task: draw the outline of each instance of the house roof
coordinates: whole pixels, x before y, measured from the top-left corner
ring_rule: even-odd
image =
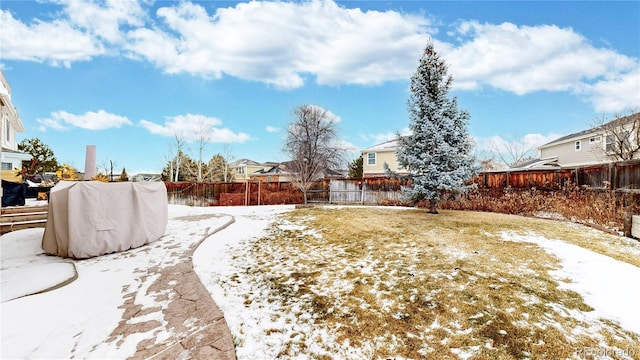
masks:
[[[229,166],[244,166],[242,165],[262,166],[262,164],[252,160],[242,158],[244,159],[239,159],[229,164]]]
[[[129,177],[132,178],[141,178],[145,180],[146,181],[159,181],[162,177],[162,175],[157,173],[138,173],[131,176]]]
[[[509,171],[516,170],[523,170],[544,169],[555,169],[560,168],[558,161],[558,156],[554,156],[548,158],[531,160],[509,169]]]
[[[284,174],[288,173],[284,164],[282,163],[278,163],[273,166],[267,169],[262,169],[255,172],[250,175],[269,175],[280,174]]]
[[[255,172],[250,175],[254,176],[282,175],[287,175],[292,173],[287,169],[287,165],[293,161],[287,161],[280,163],[271,163],[275,165],[267,169],[262,169]],[[325,177],[345,177],[344,171],[338,170],[327,169],[323,171]]]
[[[632,121],[636,117],[640,116],[640,113],[635,113],[630,115],[613,120],[605,124],[596,126],[592,128],[564,136],[540,146],[542,148],[566,142],[575,139],[585,137],[588,135],[602,131],[604,127],[606,127],[611,124],[618,122],[622,124]]]
[[[398,145],[398,139],[396,138],[397,139],[390,140],[386,142],[372,146],[361,151],[363,152],[382,151],[391,151],[396,149]]]

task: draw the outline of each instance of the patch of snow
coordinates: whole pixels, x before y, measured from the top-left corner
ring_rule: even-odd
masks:
[[[584,302],[595,309],[594,316],[612,320],[618,322],[623,328],[640,334],[640,311],[637,311],[637,302],[638,290],[629,284],[640,284],[640,268],[591,251],[559,240],[551,240],[535,234],[521,235],[505,232],[501,234],[503,240],[510,241],[534,243],[560,259],[562,268],[551,272],[559,282],[561,288],[569,289],[578,293],[584,298]],[[570,279],[565,283],[563,279]]]
[[[558,213],[541,211],[536,213],[533,216],[545,219],[560,220],[565,220],[565,217]]]

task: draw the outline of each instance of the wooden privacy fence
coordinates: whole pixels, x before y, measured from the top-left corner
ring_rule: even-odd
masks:
[[[328,202],[335,203],[368,204],[373,204],[377,205],[382,204],[399,202],[402,198],[402,194],[401,190],[402,186],[407,186],[408,182],[403,180],[380,178],[369,178],[371,179],[353,180],[331,180],[329,191],[330,197]]]
[[[525,189],[556,190],[565,189],[568,185],[597,190],[611,190],[621,192],[640,192],[640,160],[583,167],[536,170],[518,170],[481,173],[473,180],[484,195],[495,196],[505,189]],[[289,204],[304,204],[303,193],[290,182],[209,183],[166,182],[169,203],[203,206],[256,205]],[[394,204],[402,202],[402,186],[409,186],[409,182],[405,180],[382,178],[353,179],[334,179],[315,182],[307,192],[307,202],[347,204]]]
[[[174,204],[198,206],[264,205],[287,204],[304,204],[303,193],[291,183],[285,182],[209,183],[174,182],[164,182],[167,188],[169,204]],[[368,179],[360,180],[332,179],[315,182],[307,192],[307,201],[313,203],[371,204],[377,205],[397,202],[401,200],[401,187],[407,185],[407,181],[402,181],[394,179]]]
[[[475,178],[474,182],[481,188],[497,189],[502,188],[524,188],[557,189],[565,188],[568,184],[595,189],[601,189],[625,191],[640,190],[640,159],[631,161],[572,168],[566,168],[543,170],[521,170],[490,172],[482,173]]]
[[[251,205],[296,204],[303,202],[302,193],[293,187],[290,183],[276,182],[271,183],[263,182],[233,183],[203,183],[181,182],[164,182],[167,188],[168,202],[174,204],[197,206],[218,206]]]

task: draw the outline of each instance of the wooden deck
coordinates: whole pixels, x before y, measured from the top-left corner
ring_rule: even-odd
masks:
[[[4,234],[12,231],[29,228],[45,227],[47,219],[48,209],[48,205],[42,205],[40,206],[25,206],[5,207],[1,209],[0,220],[0,234]]]

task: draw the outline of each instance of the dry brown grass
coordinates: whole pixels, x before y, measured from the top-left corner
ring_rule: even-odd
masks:
[[[561,222],[487,213],[443,211],[438,215],[431,215],[422,210],[367,208],[335,208],[300,209],[288,214],[270,229],[270,235],[254,243],[249,255],[257,259],[258,266],[247,270],[248,274],[269,286],[271,293],[287,311],[298,311],[300,316],[310,316],[316,327],[327,329],[334,341],[323,345],[324,352],[309,355],[328,358],[327,353],[335,353],[335,346],[360,348],[366,358],[458,358],[458,354],[473,354],[471,359],[539,359],[582,358],[581,348],[611,349],[615,359],[617,354],[640,354],[640,336],[622,329],[612,322],[602,321],[594,325],[583,314],[592,310],[577,293],[559,287],[549,271],[559,268],[559,261],[534,244],[505,241],[499,235],[506,231],[521,234],[536,233],[547,238],[567,241],[639,266],[638,247],[608,234]],[[308,351],[305,334],[297,334],[281,353],[282,358]],[[595,244],[602,239],[606,244]]]

